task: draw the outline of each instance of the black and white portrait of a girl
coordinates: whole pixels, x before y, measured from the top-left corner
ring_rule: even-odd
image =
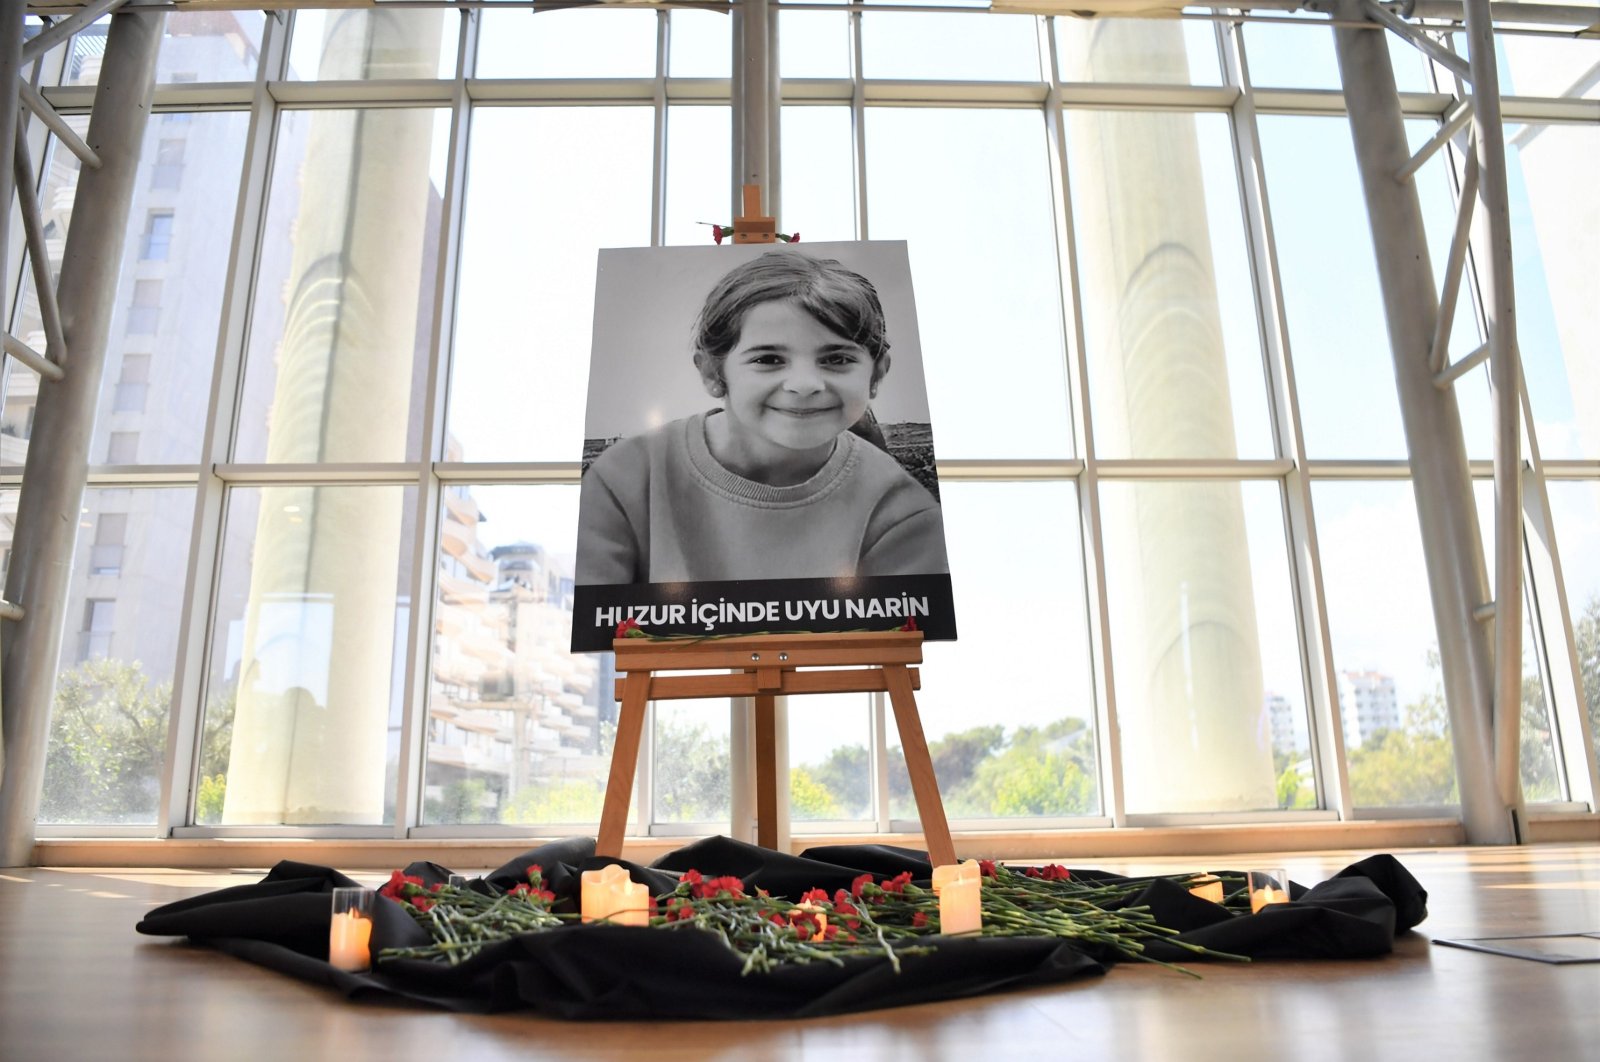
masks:
[[[949,576],[905,244],[869,243],[638,249],[600,252],[575,578],[578,587],[712,585],[777,580],[831,580],[834,586],[887,577]]]

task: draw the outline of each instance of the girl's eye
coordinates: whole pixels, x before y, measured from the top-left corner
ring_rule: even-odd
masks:
[[[747,363],[755,365],[771,367],[784,364],[784,360],[781,355],[771,352],[752,354],[747,360]]]
[[[860,359],[854,352],[835,352],[824,356],[820,361],[826,366],[838,368],[846,368],[856,365]]]

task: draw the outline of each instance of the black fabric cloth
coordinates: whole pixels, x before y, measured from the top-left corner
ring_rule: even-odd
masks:
[[[743,961],[714,934],[691,929],[569,925],[498,942],[457,966],[416,959],[391,960],[366,973],[339,972],[326,961],[332,888],[357,883],[331,868],[284,860],[260,880],[154,908],[135,927],[141,934],[182,937],[309,982],[326,985],[354,999],[414,1002],[467,1013],[523,1009],[566,1019],[743,1019],[818,1016],[955,998],[1100,974],[1120,956],[1048,937],[928,938],[925,953],[901,955],[899,973],[884,956],[782,966],[770,972],[742,974]],[[1178,931],[1177,940],[1258,960],[1371,957],[1391,951],[1396,933],[1409,930],[1426,916],[1426,892],[1394,857],[1378,854],[1309,889],[1290,884],[1293,902],[1248,915],[1196,898],[1175,882],[1156,879],[1128,903],[1149,907],[1160,924]],[[647,866],[619,861],[657,896],[671,891],[683,871],[738,876],[748,885],[793,900],[810,888],[845,889],[863,872],[882,879],[907,871],[924,885],[932,875],[926,852],[881,845],[815,847],[795,857],[718,836],[686,846]],[[614,861],[595,857],[593,838],[568,838],[527,852],[467,886],[488,893],[522,883],[535,863],[557,898],[555,910],[577,910],[581,872]],[[373,949],[426,945],[430,937],[397,902],[380,896],[374,905]],[[1180,947],[1156,941],[1146,951],[1152,959],[1193,963],[1198,957]],[[402,869],[429,884],[447,881],[449,869],[418,861]],[[1117,881],[1119,876],[1085,868],[1071,871],[1079,879]],[[1215,871],[1230,892],[1243,883],[1239,872]]]

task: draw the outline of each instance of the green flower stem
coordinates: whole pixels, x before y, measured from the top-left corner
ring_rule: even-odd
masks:
[[[826,899],[803,905],[759,893],[750,897],[723,890],[714,896],[694,895],[700,883],[685,881],[663,898],[661,912],[650,919],[651,927],[712,932],[741,960],[743,974],[768,972],[783,965],[824,962],[842,966],[850,957],[884,957],[898,974],[903,954],[926,953],[932,949],[921,941],[939,933],[938,898],[929,890],[898,879],[880,884],[861,883],[846,912]],[[1158,879],[1186,885],[1202,874],[1137,878],[1106,882],[1035,878],[999,866],[994,876],[985,878],[980,892],[983,926],[975,935],[1055,937],[1109,949],[1119,954],[1197,977],[1193,972],[1147,955],[1146,941],[1163,940],[1196,955],[1239,961],[1249,960],[1174,939],[1179,931],[1160,925],[1146,906],[1122,906]],[[571,923],[578,916],[554,914],[538,894],[487,894],[447,887],[426,895],[434,903],[426,913],[408,902],[408,909],[434,940],[432,944],[416,948],[384,949],[379,958],[426,958],[459,964],[494,942]],[[811,935],[808,922],[796,912],[820,912],[838,932],[833,938]]]

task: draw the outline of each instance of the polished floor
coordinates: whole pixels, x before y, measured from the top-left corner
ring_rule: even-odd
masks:
[[[132,927],[146,910],[177,898],[259,879],[260,872],[44,868],[0,870],[0,1060],[470,1059],[644,1057],[661,1060],[862,1059],[1107,1059],[1296,1062],[1325,1059],[1491,1059],[1600,1060],[1600,964],[1550,965],[1434,945],[1432,939],[1600,931],[1600,846],[1596,844],[1394,852],[1430,892],[1428,919],[1386,958],[1359,962],[1289,962],[1202,966],[1198,982],[1152,966],[1122,965],[1106,976],[1060,986],[806,1022],[565,1023],[517,1014],[466,1017],[398,1006],[362,1004],[191,944],[139,936]],[[1131,872],[1286,865],[1293,879],[1307,885],[1370,853],[1357,851],[1095,862],[1104,869]]]

